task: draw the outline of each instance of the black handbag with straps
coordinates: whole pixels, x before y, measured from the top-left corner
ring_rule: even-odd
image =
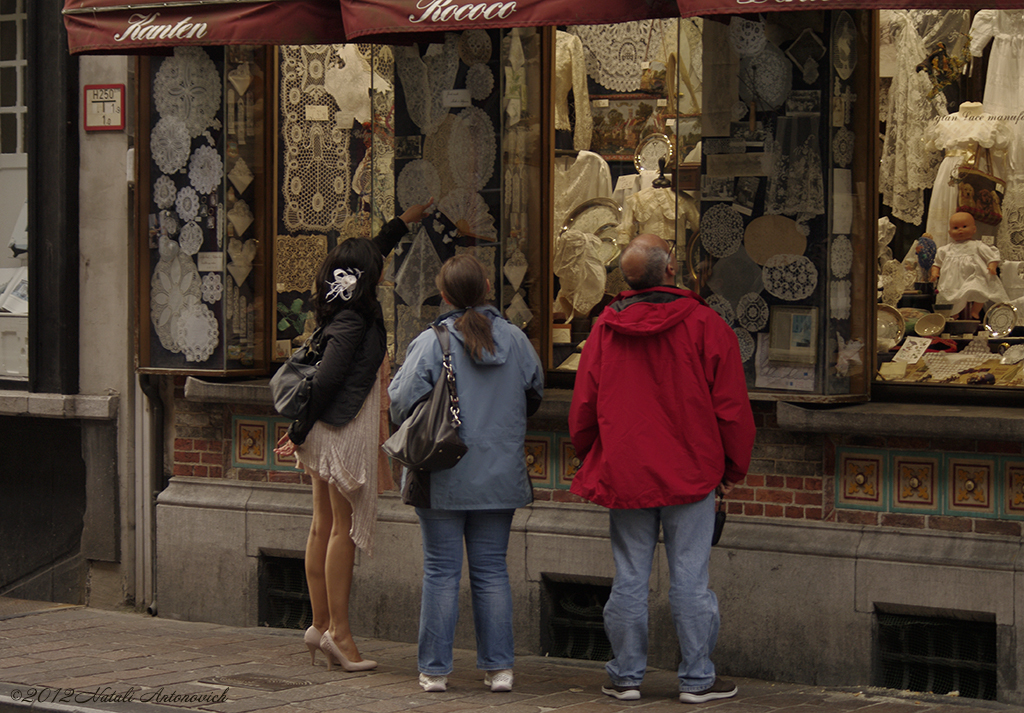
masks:
[[[320,351],[323,328],[318,328],[302,347],[295,351],[273,376],[269,383],[275,410],[285,418],[296,419],[302,415],[308,405],[312,381],[317,371],[322,355]]]

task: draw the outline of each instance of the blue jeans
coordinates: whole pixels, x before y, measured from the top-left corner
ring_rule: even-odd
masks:
[[[514,510],[459,511],[417,508],[423,540],[424,568],[418,646],[418,667],[420,672],[430,675],[446,675],[452,672],[454,635],[458,614],[459,585],[462,571],[462,552],[464,539],[470,577],[473,615],[477,646],[477,668],[488,671],[513,668],[514,654],[511,590],[507,571],[506,556]]]
[[[714,684],[715,672],[710,656],[716,644],[719,627],[719,613],[716,595],[708,588],[708,567],[714,521],[714,492],[703,500],[692,504],[648,509],[610,509],[610,533],[616,572],[610,597],[604,609],[604,625],[615,656],[605,667],[613,683],[622,686],[638,686],[643,679],[647,663],[648,641],[648,592],[653,560],[660,525],[663,529],[670,576],[669,600],[682,658],[678,669],[679,691],[693,692],[703,690]]]

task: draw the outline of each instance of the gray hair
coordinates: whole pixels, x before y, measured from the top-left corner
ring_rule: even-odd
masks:
[[[620,254],[619,265],[625,280],[631,289],[636,290],[648,289],[662,284],[671,254],[660,247],[634,243],[630,243]],[[630,278],[622,268],[623,259],[629,254],[636,252],[636,256],[642,259],[643,269],[641,273]]]

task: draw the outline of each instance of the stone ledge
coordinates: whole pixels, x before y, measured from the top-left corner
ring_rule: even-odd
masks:
[[[967,438],[991,441],[1024,441],[1024,410],[1004,407],[965,406],[926,404],[907,404],[874,402],[827,408],[809,408],[791,403],[779,402],[777,406],[778,428],[820,433],[879,435],[902,437],[955,438],[960,439]]]
[[[223,383],[206,381],[189,375],[186,380],[184,390],[185,398],[191,401],[207,403],[223,403],[274,406],[269,387],[269,379],[263,379],[241,382],[229,382]]]
[[[119,398],[117,393],[105,395],[34,393],[22,391],[0,391],[0,415],[11,416],[27,416],[49,418],[97,420],[111,420],[117,417]]]

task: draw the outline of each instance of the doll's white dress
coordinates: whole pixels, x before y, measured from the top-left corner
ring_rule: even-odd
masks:
[[[952,311],[956,313],[964,309],[968,302],[994,303],[1009,302],[1010,300],[998,276],[990,275],[987,265],[992,262],[1000,262],[999,250],[976,239],[960,242],[950,242],[938,248],[934,265],[940,268],[936,304],[952,304]]]

